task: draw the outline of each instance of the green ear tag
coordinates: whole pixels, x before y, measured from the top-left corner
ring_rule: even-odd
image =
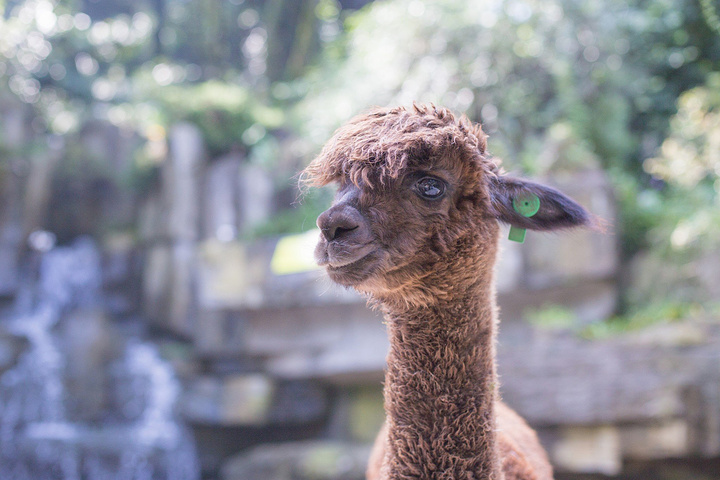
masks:
[[[538,196],[532,193],[528,192],[519,195],[513,199],[513,207],[516,212],[525,217],[531,217],[539,211],[540,207],[540,200]],[[526,229],[519,228],[511,226],[508,239],[520,243],[524,243]]]
[[[511,225],[509,233],[508,239],[512,241],[520,243],[524,243],[526,233],[526,229],[518,228]]]

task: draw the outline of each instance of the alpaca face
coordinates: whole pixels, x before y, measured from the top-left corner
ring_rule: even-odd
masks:
[[[331,279],[339,283],[372,294],[418,286],[429,271],[447,267],[451,256],[461,247],[466,249],[473,244],[495,243],[497,223],[488,211],[488,206],[483,204],[480,185],[463,185],[460,178],[450,169],[438,168],[437,159],[427,159],[427,166],[420,162],[381,187],[355,184],[350,181],[341,182],[332,206],[318,217],[317,224],[322,233],[315,251],[318,264],[325,266]]]
[[[325,266],[331,279],[382,300],[425,305],[475,283],[489,281],[497,247],[499,221],[521,228],[544,230],[587,224],[590,218],[583,208],[557,191],[534,183],[501,175],[499,164],[486,156],[484,132],[464,117],[457,119],[447,110],[430,106],[415,106],[411,109],[381,109],[356,117],[338,131],[304,172],[305,181],[313,185],[338,184],[338,190],[332,206],[318,217],[317,223],[322,232],[315,254],[319,264]],[[514,210],[513,199],[529,193],[540,198],[541,209],[529,219]]]

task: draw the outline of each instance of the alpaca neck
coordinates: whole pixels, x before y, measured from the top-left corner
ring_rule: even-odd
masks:
[[[390,479],[407,478],[445,478],[497,480],[501,478],[495,443],[494,403],[496,399],[495,346],[495,302],[489,279],[448,302],[434,306],[385,312],[391,344],[385,384],[385,403],[388,419],[388,454],[385,467]]]

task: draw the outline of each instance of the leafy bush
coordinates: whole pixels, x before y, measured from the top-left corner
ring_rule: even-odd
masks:
[[[511,169],[538,175],[558,166],[547,155],[559,141],[552,136],[561,133],[564,156],[577,168],[598,162],[607,170],[618,189],[622,212],[620,229],[627,255],[647,246],[646,233],[656,222],[653,199],[658,195],[641,162],[662,142],[678,94],[702,81],[707,73],[719,67],[720,40],[706,25],[699,6],[691,0],[577,2],[573,0],[476,0],[428,1],[398,0],[374,3],[348,18],[346,35],[326,49],[322,62],[301,81],[308,93],[295,112],[295,123],[302,136],[310,141],[307,150],[312,151],[329,137],[334,129],[351,116],[375,104],[409,104],[414,100],[444,105],[482,122],[490,137],[490,150]]]
[[[285,120],[281,109],[269,106],[257,98],[249,88],[234,83],[212,80],[195,84],[179,84],[160,87],[148,82],[151,86],[141,95],[149,102],[155,103],[159,109],[159,118],[167,125],[182,121],[188,121],[198,126],[202,132],[207,147],[212,155],[217,155],[238,147],[248,149],[261,141],[269,130],[280,127]]]
[[[678,99],[678,112],[670,122],[670,132],[655,157],[646,160],[644,166],[649,173],[665,184],[665,191],[653,202],[657,211],[648,235],[650,250],[638,260],[635,270],[636,281],[632,299],[635,304],[645,304],[662,300],[686,301],[706,303],[720,297],[720,74],[709,75],[706,85],[687,91]]]

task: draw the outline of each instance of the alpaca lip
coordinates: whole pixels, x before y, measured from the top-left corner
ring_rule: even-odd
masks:
[[[349,263],[338,266],[326,265],[326,271],[330,279],[334,282],[347,287],[356,287],[372,276],[376,270],[377,260],[376,250],[371,252]]]
[[[329,269],[338,269],[347,267],[357,263],[375,251],[374,245],[370,242],[365,244],[355,245],[339,245],[332,242],[328,243],[321,240],[316,247],[315,255],[318,264]]]
[[[345,269],[343,268],[351,267],[358,264],[374,252],[372,250],[366,254],[361,256],[361,257],[344,261],[335,262],[329,261],[325,268],[336,270]]]
[[[332,249],[328,249],[326,245],[318,245],[318,263],[326,268],[326,271],[331,280],[345,286],[353,286],[357,285],[373,274],[378,259],[377,248],[371,244],[367,244],[358,247],[348,255],[339,256],[333,254]]]

